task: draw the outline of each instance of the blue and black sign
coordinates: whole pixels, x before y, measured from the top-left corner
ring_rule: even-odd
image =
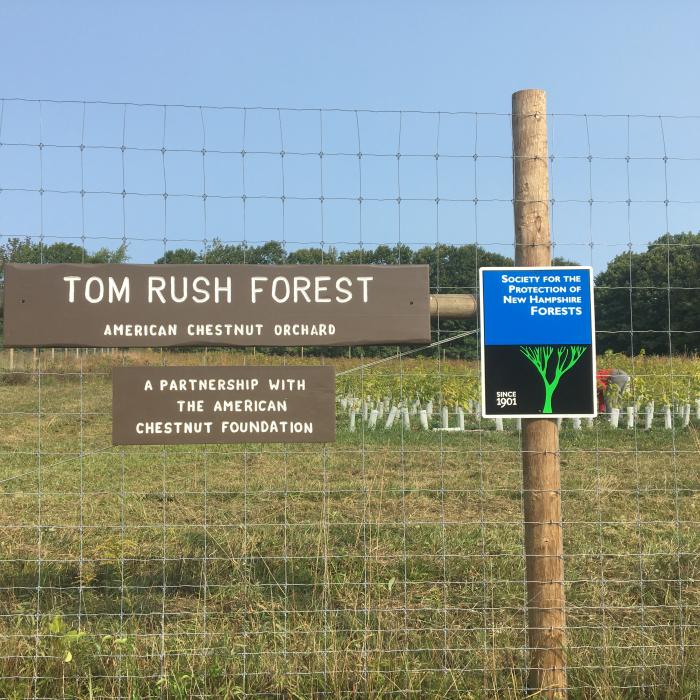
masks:
[[[595,342],[592,269],[588,267],[513,268],[480,268],[480,283],[482,410],[484,417],[545,417],[592,416],[596,414],[595,385]]]

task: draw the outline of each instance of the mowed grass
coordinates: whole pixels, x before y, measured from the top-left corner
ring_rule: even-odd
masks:
[[[522,698],[527,668],[519,433],[496,433],[491,422],[468,417],[466,433],[384,430],[349,433],[343,415],[335,444],[148,447],[112,448],[108,360],[59,365],[40,374],[6,376],[0,388],[0,479],[2,498],[0,513],[0,697],[367,697]],[[693,698],[700,695],[698,614],[700,610],[700,465],[697,429],[614,430],[602,420],[577,433],[565,422],[561,436],[570,698]],[[202,356],[165,357],[168,364],[202,363]],[[155,352],[138,360],[159,363]]]

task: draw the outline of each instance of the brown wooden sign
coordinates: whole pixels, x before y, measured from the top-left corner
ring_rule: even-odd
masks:
[[[352,345],[392,343],[424,343],[430,341],[428,266],[334,265],[214,265],[6,264],[5,269],[5,345],[9,347],[111,347]]]
[[[123,367],[113,369],[113,445],[154,445],[257,442],[268,443],[328,442],[335,441],[335,370],[331,367],[308,367],[219,366],[215,367]]]

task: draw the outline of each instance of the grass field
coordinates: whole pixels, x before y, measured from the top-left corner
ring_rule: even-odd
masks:
[[[0,513],[0,697],[44,697],[367,697],[522,698],[525,679],[526,651],[519,439],[517,431],[495,432],[492,423],[469,416],[465,433],[389,430],[348,432],[347,419],[340,417],[335,445],[251,445],[112,448],[110,362],[203,363],[204,355],[143,353],[135,356],[67,358],[36,372],[5,374],[0,389],[0,480],[3,498]],[[561,436],[570,698],[694,698],[700,696],[700,459],[695,420],[687,429],[614,430],[600,418],[593,428],[576,432],[565,422]],[[208,364],[239,363],[241,355],[209,352]],[[401,376],[410,377],[427,365],[404,361]],[[447,362],[440,366],[455,373],[460,366],[472,377],[476,367]],[[248,362],[272,362],[271,358],[246,356]]]

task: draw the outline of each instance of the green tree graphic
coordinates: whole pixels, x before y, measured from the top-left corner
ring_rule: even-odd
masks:
[[[548,376],[549,362],[555,350],[553,346],[521,346],[519,351],[535,366],[543,381],[545,389],[545,399],[542,411],[543,414],[552,414],[552,398],[563,375],[575,366],[586,350],[586,346],[575,346],[556,347],[556,365],[553,377],[550,382]]]

